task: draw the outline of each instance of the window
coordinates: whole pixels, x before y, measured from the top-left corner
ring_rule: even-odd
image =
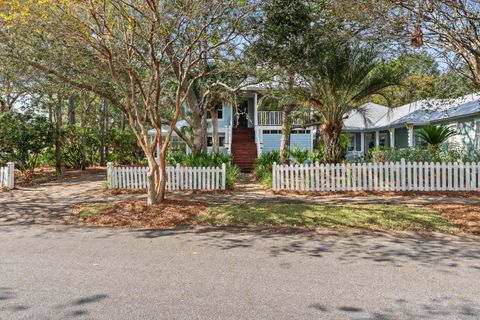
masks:
[[[294,134],[310,134],[310,130],[298,129],[293,129],[291,133]]]
[[[454,146],[455,146],[457,142],[457,138],[455,134],[448,139],[448,144]],[[448,126],[451,130],[452,130],[458,134],[458,128],[457,123],[455,123]]]
[[[387,145],[388,137],[388,133],[382,132],[381,134],[380,132],[379,139],[379,146],[385,147]]]
[[[348,145],[347,150],[350,151],[354,151],[356,148],[356,135],[354,134],[349,134],[348,137]]]
[[[219,107],[217,111],[218,119],[221,120],[223,119],[223,105]],[[211,119],[211,113],[209,110],[207,113],[207,119]]]
[[[218,136],[218,143],[219,147],[224,147],[225,145],[225,134],[223,133],[219,133]],[[212,135],[209,135],[207,138],[207,145],[208,147],[212,147],[213,145],[213,139]]]
[[[263,130],[263,134],[265,135],[274,134],[281,134],[281,130]]]

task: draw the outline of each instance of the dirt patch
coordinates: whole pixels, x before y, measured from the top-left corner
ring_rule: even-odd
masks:
[[[84,175],[101,174],[106,174],[106,167],[90,167],[83,171],[79,170],[65,170],[61,176],[57,175],[54,168],[50,167],[45,167],[43,168],[37,169],[33,175],[29,177],[27,181],[25,181],[20,171],[16,170],[15,174],[16,178],[16,185],[23,187],[28,187],[55,181],[62,181],[71,179],[72,177],[76,177]]]
[[[90,218],[85,220],[86,225],[133,228],[138,229],[142,228],[153,229],[163,229],[177,227],[183,225],[191,224],[195,217],[206,209],[208,205],[206,202],[181,200],[167,200],[164,204],[153,206],[147,206],[146,201],[126,201],[117,203],[110,207],[99,212]]]
[[[439,212],[444,216],[451,222],[455,224],[464,231],[475,234],[480,234],[480,205],[471,205],[449,204],[439,204],[437,205],[430,205],[429,207]]]

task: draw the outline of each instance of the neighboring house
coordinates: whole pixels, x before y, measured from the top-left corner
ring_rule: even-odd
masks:
[[[345,115],[344,130],[349,136],[347,159],[353,160],[366,155],[370,149],[381,146],[404,148],[426,143],[416,136],[415,131],[425,125],[445,123],[457,129],[458,135],[452,138],[452,142],[460,143],[469,149],[480,149],[480,94],[472,94],[456,99],[447,99],[443,100],[435,99],[422,100],[399,107],[391,108],[373,103],[367,103],[359,108]],[[251,170],[255,160],[262,153],[280,149],[281,131],[281,111],[261,111],[258,107],[258,102],[265,87],[260,84],[243,88],[244,100],[235,108],[226,103],[220,108],[218,116],[219,146],[221,152],[233,154],[236,163],[245,171]],[[315,133],[315,127],[303,129],[292,129],[291,148],[299,147],[312,150]],[[207,137],[208,152],[212,147],[212,127],[210,118],[208,122]],[[174,133],[173,140],[174,145],[183,144]],[[183,120],[177,123],[177,127],[181,128],[189,124]]]
[[[370,103],[363,106],[347,115],[344,121],[345,130],[349,135],[349,142],[347,158],[354,158],[368,154],[369,149],[381,146],[400,148],[413,147],[417,145],[424,145],[425,141],[416,135],[416,131],[427,124],[445,124],[456,130],[457,135],[451,138],[449,142],[460,145],[469,150],[480,150],[480,94],[476,93],[454,99],[432,99],[422,100],[398,107],[392,108]]]

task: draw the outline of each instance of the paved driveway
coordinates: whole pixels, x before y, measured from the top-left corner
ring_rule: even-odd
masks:
[[[31,187],[21,187],[16,190],[0,193],[0,224],[31,224],[74,223],[78,222],[78,219],[71,216],[72,209],[77,203],[96,201],[107,201],[108,199],[95,198],[95,194],[102,191],[102,185],[105,180],[105,175],[86,174],[70,177],[66,180],[55,181]]]
[[[169,231],[141,231],[129,232],[120,230],[37,226],[0,226],[0,319],[321,319],[480,319],[480,255],[479,238],[463,239],[419,239],[374,235],[299,234],[295,235],[204,229]]]

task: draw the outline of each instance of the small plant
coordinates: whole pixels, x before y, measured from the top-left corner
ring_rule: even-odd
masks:
[[[290,151],[290,155],[294,163],[302,164],[306,162],[309,158],[310,154],[309,150],[306,148],[300,149],[298,145],[296,145],[296,147],[292,150]]]
[[[417,135],[426,141],[430,145],[432,149],[437,150],[439,149],[440,145],[447,141],[452,136],[456,135],[456,132],[443,124],[438,126],[434,125],[429,125],[424,127],[417,131]]]
[[[262,181],[269,176],[271,177],[272,173],[273,164],[275,163],[279,163],[280,159],[280,155],[279,151],[270,151],[272,152],[263,153],[256,161],[254,167],[253,173],[256,178],[261,181]]]

